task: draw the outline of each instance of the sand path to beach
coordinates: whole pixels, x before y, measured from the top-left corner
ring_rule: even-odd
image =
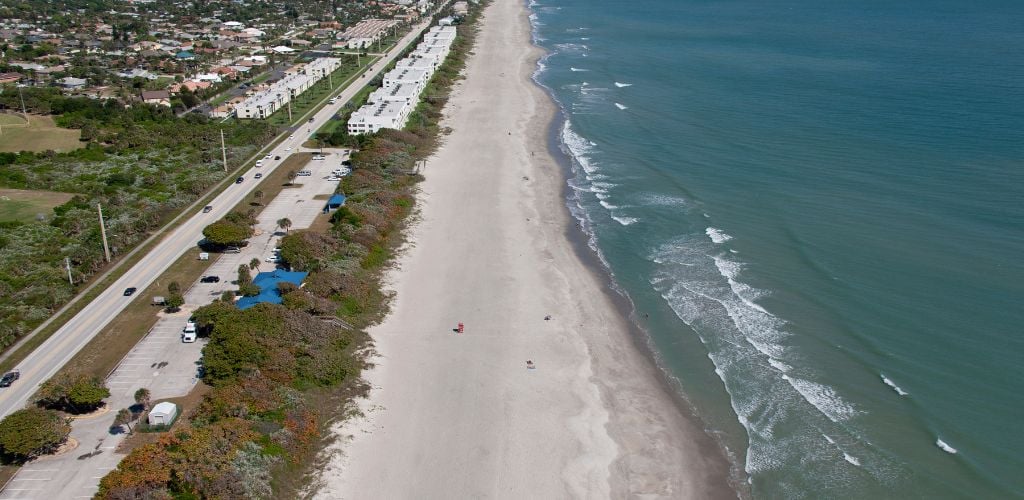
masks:
[[[419,197],[420,220],[410,228],[410,241],[389,276],[389,286],[396,294],[391,313],[382,324],[370,330],[379,353],[366,377],[374,390],[361,404],[365,417],[352,419],[339,427],[331,461],[320,474],[319,498],[377,499],[562,498],[702,498],[735,496],[726,485],[724,459],[706,436],[674,404],[650,363],[635,346],[629,328],[607,293],[605,279],[584,265],[566,234],[575,230],[563,202],[563,172],[547,150],[547,134],[556,109],[546,94],[530,80],[542,51],[531,45],[526,8],[521,0],[496,0],[488,9],[463,81],[456,87],[443,124],[452,128],[441,149],[428,161]],[[466,325],[463,335],[452,332],[459,321]]]

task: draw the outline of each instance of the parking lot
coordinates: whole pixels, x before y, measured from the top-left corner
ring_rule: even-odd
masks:
[[[237,254],[223,254],[205,274],[220,276],[220,283],[194,283],[184,294],[186,302],[181,311],[171,314],[161,312],[159,320],[143,340],[137,344],[106,379],[111,392],[108,402],[109,412],[73,422],[71,437],[79,442],[78,447],[65,455],[39,459],[24,466],[0,494],[0,499],[39,499],[90,498],[96,493],[100,479],[124,457],[113,452],[125,435],[110,432],[117,410],[134,405],[134,392],[141,387],[149,388],[153,401],[186,395],[198,382],[201,354],[205,339],[192,343],[182,343],[180,334],[192,311],[219,298],[224,291],[237,289],[237,268],[257,257],[261,263],[258,271],[269,271],[277,266],[264,260],[273,252],[283,234],[276,224],[280,218],[289,218],[292,222],[291,230],[309,227],[327,202],[314,197],[333,194],[339,182],[326,180],[345,157],[333,153],[324,160],[310,161],[304,168],[312,172],[312,176],[295,178],[295,187],[286,188],[267,205],[259,217],[256,234]]]

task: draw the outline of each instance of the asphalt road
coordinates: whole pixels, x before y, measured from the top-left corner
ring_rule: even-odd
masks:
[[[138,263],[130,269],[20,363],[16,366],[22,376],[12,387],[0,390],[0,418],[25,406],[40,384],[47,380],[69,361],[133,300],[150,300],[150,297],[126,297],[122,294],[127,287],[135,287],[142,291],[164,272],[187,250],[194,247],[202,238],[202,228],[225,215],[229,209],[247,197],[257,184],[251,177],[256,171],[251,167],[242,174],[246,180],[240,184],[233,184],[225,190],[212,202],[213,209],[209,214],[198,213],[184,222],[160,242]],[[403,50],[394,49],[370,67],[365,78],[358,77],[338,95],[336,104],[326,106],[313,116],[313,122],[300,122],[295,133],[264,154],[285,157],[297,150],[310,134],[306,130],[316,130],[328,122],[336,112]],[[424,22],[415,27],[396,46],[405,47],[428,26]],[[265,160],[261,171],[266,175],[279,166],[282,161]]]

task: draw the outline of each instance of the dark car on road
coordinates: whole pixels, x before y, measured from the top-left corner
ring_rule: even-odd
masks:
[[[275,155],[274,160],[280,160],[281,158],[280,156],[276,156]]]
[[[213,208],[211,205],[208,205],[203,208],[202,213],[207,213],[211,212]]]
[[[218,283],[220,280],[219,276],[211,275],[207,276],[205,276],[201,278],[200,282],[203,283]]]
[[[125,296],[131,296],[137,291],[137,287],[128,287],[130,288],[126,288],[123,294]]]
[[[244,177],[241,177],[241,176],[237,178],[235,182],[236,184],[240,184],[244,181]]]
[[[262,173],[257,173],[254,175],[254,179],[261,179],[263,177]]]
[[[10,387],[14,382],[20,378],[20,373],[18,370],[14,370],[6,373],[0,378],[0,387]]]

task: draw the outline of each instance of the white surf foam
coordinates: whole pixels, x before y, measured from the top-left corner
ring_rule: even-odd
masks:
[[[621,110],[625,110],[629,108],[628,107],[619,103],[614,103],[614,104],[617,108]]]
[[[639,219],[634,217],[626,217],[611,215],[611,218],[615,220],[624,226],[628,226],[633,224],[639,221]]]
[[[825,434],[822,435],[829,444],[834,444],[835,442],[832,438],[827,435],[823,435]]]
[[[903,396],[909,395],[908,393],[902,389],[889,379],[883,374],[880,374],[881,378],[885,384],[892,388],[898,395]]]
[[[807,401],[834,422],[842,422],[859,413],[852,405],[844,401],[831,387],[807,380],[783,375],[783,379],[787,380],[803,397]]]
[[[721,244],[734,238],[720,229],[712,227],[707,227],[705,232],[712,242],[716,244]]]
[[[613,82],[615,86],[620,88],[629,87],[633,85],[634,84],[628,83]]]
[[[776,369],[784,373],[789,372],[792,368],[791,366],[785,363],[780,361],[773,358],[768,358],[769,364]]]
[[[588,72],[589,70],[581,68],[571,67],[570,66],[570,70],[574,72]]]
[[[939,437],[936,441],[936,445],[941,449],[946,452],[952,454],[957,454],[958,452],[957,450],[946,443]]]
[[[859,460],[855,457],[845,452],[843,452],[844,458],[847,462],[856,466],[860,466],[861,465]]]
[[[603,207],[609,210],[620,208],[617,206],[609,203],[602,199],[600,199],[599,202]]]
[[[562,142],[579,165],[588,174],[592,174],[597,171],[597,167],[590,161],[589,154],[592,150],[594,144],[575,133],[572,129],[568,120],[566,120],[563,125],[561,137]]]

